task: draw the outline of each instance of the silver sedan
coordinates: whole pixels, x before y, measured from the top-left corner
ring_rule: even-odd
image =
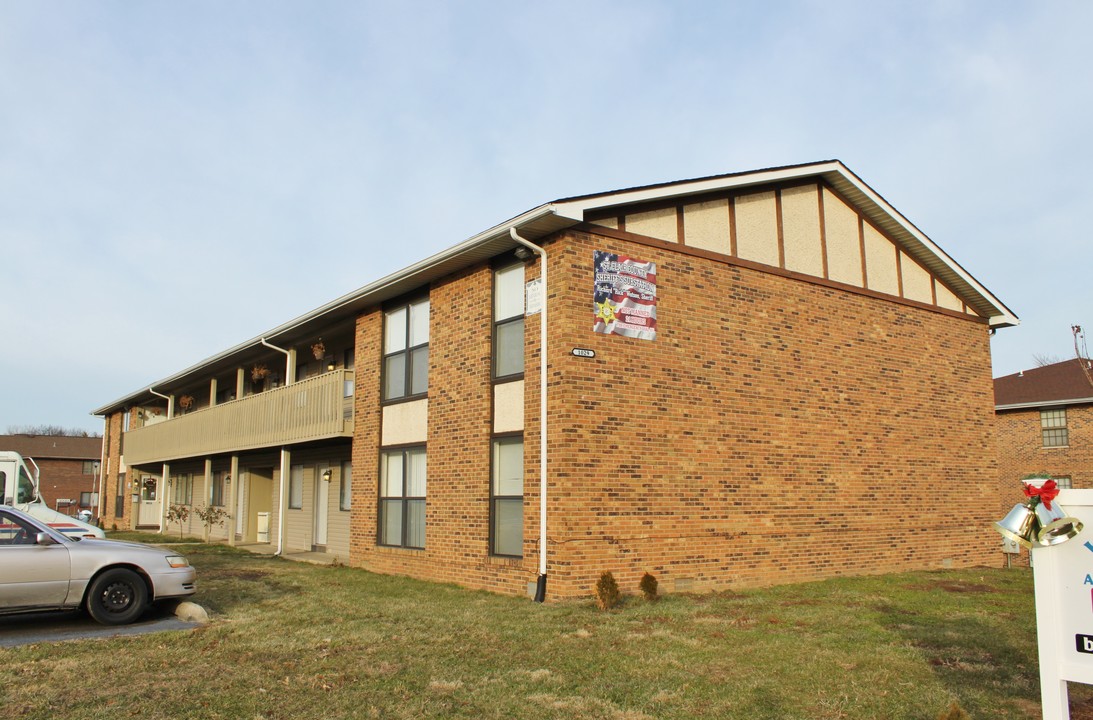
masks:
[[[126,624],[137,620],[154,601],[191,595],[195,590],[195,571],[183,556],[148,545],[116,541],[65,536],[34,518],[9,506],[0,505],[0,614],[83,608],[98,622],[111,625]]]

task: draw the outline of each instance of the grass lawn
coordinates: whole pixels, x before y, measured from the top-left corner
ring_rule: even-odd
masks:
[[[209,609],[213,622],[197,630],[103,640],[73,641],[0,650],[0,716],[27,718],[509,718],[738,718],[750,720],[885,719],[936,719],[954,700],[973,718],[1039,718],[1039,692],[1031,576],[1027,569],[923,572],[837,580],[734,593],[664,597],[654,604],[629,596],[620,608],[605,614],[589,601],[545,604],[339,567],[320,567],[198,543],[185,548],[198,573],[199,590],[194,600]],[[1084,706],[1089,695],[1084,686],[1071,685],[1072,704]]]

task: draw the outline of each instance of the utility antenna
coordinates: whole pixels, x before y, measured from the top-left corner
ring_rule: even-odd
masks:
[[[1071,329],[1074,341],[1074,350],[1080,366],[1089,384],[1093,387],[1093,371],[1090,366],[1091,365],[1085,335],[1080,325],[1072,325]]]

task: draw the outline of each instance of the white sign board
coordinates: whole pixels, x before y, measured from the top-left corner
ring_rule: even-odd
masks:
[[[1076,537],[1054,546],[1036,547],[1032,550],[1043,719],[1048,720],[1069,720],[1067,681],[1093,685],[1093,528],[1093,490],[1061,490],[1055,500],[1069,516],[1081,520],[1085,527]]]
[[[536,278],[526,283],[526,316],[538,314],[542,311],[543,303],[543,287],[541,278]]]

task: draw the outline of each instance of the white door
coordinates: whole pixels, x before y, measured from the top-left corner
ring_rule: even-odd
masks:
[[[159,526],[161,515],[161,500],[158,492],[159,478],[148,476],[141,476],[140,501],[138,515],[138,525],[152,525]]]
[[[314,538],[313,545],[318,546],[325,546],[327,542],[328,513],[330,480],[323,479],[330,477],[331,470],[327,468],[319,468],[315,482],[314,529]]]

